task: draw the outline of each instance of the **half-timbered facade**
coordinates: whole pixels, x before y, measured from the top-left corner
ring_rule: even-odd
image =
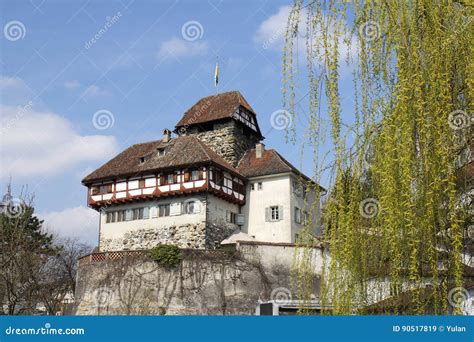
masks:
[[[83,179],[83,184],[88,187],[88,205],[100,212],[100,236],[99,247],[101,251],[147,249],[161,243],[175,244],[184,248],[217,248],[224,239],[234,234],[245,232],[251,239],[273,242],[294,242],[302,223],[301,218],[305,210],[302,203],[295,205],[291,181],[302,174],[273,150],[265,151],[255,112],[239,92],[229,92],[202,99],[187,111],[175,127],[174,134],[165,129],[161,140],[133,145]],[[289,186],[272,187],[268,181],[278,179]],[[311,181],[304,176],[305,181]]]

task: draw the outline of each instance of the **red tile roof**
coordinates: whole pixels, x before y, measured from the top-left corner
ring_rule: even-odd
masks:
[[[292,172],[302,177],[306,180],[315,183],[310,178],[305,175],[284,158],[274,149],[268,149],[264,151],[261,158],[257,158],[255,149],[253,149],[246,152],[246,153],[238,164],[237,169],[240,174],[248,178]],[[326,190],[321,187],[324,192]]]
[[[221,93],[216,95],[208,96],[201,99],[189,109],[185,112],[183,116],[176,126],[177,129],[183,126],[223,119],[231,117],[241,105],[243,107],[255,115],[255,112],[244,98],[239,91],[231,91],[229,92]]]
[[[236,174],[238,174],[237,170],[221,157],[202,142],[193,136],[183,136],[171,139],[167,144],[161,140],[153,141],[134,145],[128,148],[87,176],[82,181],[83,184],[89,184],[96,181],[113,178],[126,177],[167,170],[195,165],[200,165],[211,163]],[[165,148],[166,153],[164,156],[160,156],[157,150]],[[144,157],[144,162],[139,159]]]

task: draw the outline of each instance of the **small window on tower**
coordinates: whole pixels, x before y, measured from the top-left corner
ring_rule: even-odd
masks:
[[[255,184],[253,183],[250,184],[251,191],[254,191],[255,189]]]
[[[263,189],[263,185],[262,182],[258,182],[258,190],[262,190]]]

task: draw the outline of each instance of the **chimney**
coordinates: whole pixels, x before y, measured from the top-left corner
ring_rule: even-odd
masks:
[[[262,143],[257,143],[256,146],[255,151],[256,149],[256,158],[262,158],[263,154],[263,153],[265,150],[265,145]]]
[[[171,134],[170,130],[169,130],[165,128],[163,131],[163,135],[162,142],[167,143],[169,142],[171,138]]]

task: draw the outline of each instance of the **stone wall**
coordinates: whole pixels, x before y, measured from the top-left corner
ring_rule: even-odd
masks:
[[[294,253],[294,246],[247,245],[244,252],[238,248],[232,251],[214,250],[183,250],[183,260],[177,268],[170,269],[164,268],[146,257],[129,257],[114,261],[106,261],[79,265],[75,298],[75,314],[80,315],[213,315],[254,315],[258,301],[275,300],[289,300],[296,299],[295,290],[291,288],[290,274]],[[319,295],[319,283],[318,268],[315,264],[313,293]],[[319,264],[319,249],[314,249]]]
[[[110,239],[101,237],[100,242],[100,247],[101,251],[109,251],[132,250],[149,249],[154,247],[159,244],[174,244],[181,248],[205,248],[206,244],[206,227],[205,223],[164,226],[158,227],[154,229],[143,229],[128,231],[121,237]]]
[[[237,123],[235,120],[229,119],[230,120],[220,123],[214,123],[213,130],[202,132],[198,132],[196,128],[189,128],[188,134],[194,135],[199,139],[204,142],[227,161],[234,166],[236,166],[246,151],[255,147],[256,143],[259,141],[254,134],[250,135],[247,131],[243,129],[243,125]]]

